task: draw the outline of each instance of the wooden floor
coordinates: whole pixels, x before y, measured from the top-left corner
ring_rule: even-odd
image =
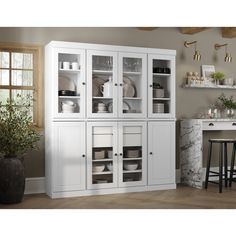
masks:
[[[71,198],[59,199],[51,199],[44,194],[30,195],[26,195],[22,203],[10,205],[4,205],[0,204],[0,209],[215,209],[213,208],[222,209],[231,209],[236,208],[236,182],[231,189],[223,188],[223,193],[218,193],[218,186],[210,184],[208,190],[202,189],[197,189],[185,186],[179,186],[174,190],[168,190],[148,192],[132,193],[92,196]]]

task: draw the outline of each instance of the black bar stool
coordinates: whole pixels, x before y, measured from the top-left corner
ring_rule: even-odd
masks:
[[[230,172],[229,187],[233,186],[232,185],[232,182],[235,181],[236,181],[234,177],[233,179],[233,176],[236,172],[236,170],[234,168],[235,161],[236,147],[236,143],[234,143],[232,153],[231,163]]]
[[[227,144],[231,143],[232,145],[233,143],[233,151],[232,155],[235,156],[236,139],[209,139],[209,148],[207,164],[206,173],[205,184],[205,188],[206,190],[208,186],[208,182],[219,184],[219,192],[222,193],[222,185],[223,179],[225,182],[225,187],[227,187],[228,175],[228,169],[227,150]],[[219,144],[220,145],[219,162],[219,172],[214,171],[210,171],[211,161],[212,151],[212,147],[213,143]],[[219,182],[209,180],[209,177],[216,177],[214,176],[219,176]],[[224,174],[223,171],[223,161],[224,163]],[[232,182],[231,180],[229,184],[231,187]],[[232,160],[231,162],[231,170],[232,168]],[[230,171],[230,175],[231,177],[231,173]]]

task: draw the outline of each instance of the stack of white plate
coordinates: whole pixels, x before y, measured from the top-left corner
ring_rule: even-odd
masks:
[[[162,103],[153,103],[153,112],[156,113],[164,113],[164,104]]]

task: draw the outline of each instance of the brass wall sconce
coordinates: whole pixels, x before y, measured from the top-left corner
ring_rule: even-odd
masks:
[[[218,50],[222,47],[225,47],[225,56],[224,61],[227,62],[232,62],[232,58],[231,54],[227,52],[227,45],[229,44],[225,44],[219,45],[221,44],[215,44],[215,46],[214,46],[216,50]]]
[[[195,46],[195,51],[193,57],[194,60],[199,61],[201,60],[201,55],[199,51],[198,52],[196,45],[197,47],[197,41],[190,42],[186,41],[185,40],[184,45],[185,47],[189,48],[190,46],[190,45],[194,44]]]

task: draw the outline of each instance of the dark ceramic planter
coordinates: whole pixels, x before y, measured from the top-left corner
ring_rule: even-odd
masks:
[[[15,156],[7,156],[3,158],[0,158],[0,203],[9,204],[18,203],[22,202],[24,194],[25,186],[25,180],[24,167],[21,160],[19,159]]]

